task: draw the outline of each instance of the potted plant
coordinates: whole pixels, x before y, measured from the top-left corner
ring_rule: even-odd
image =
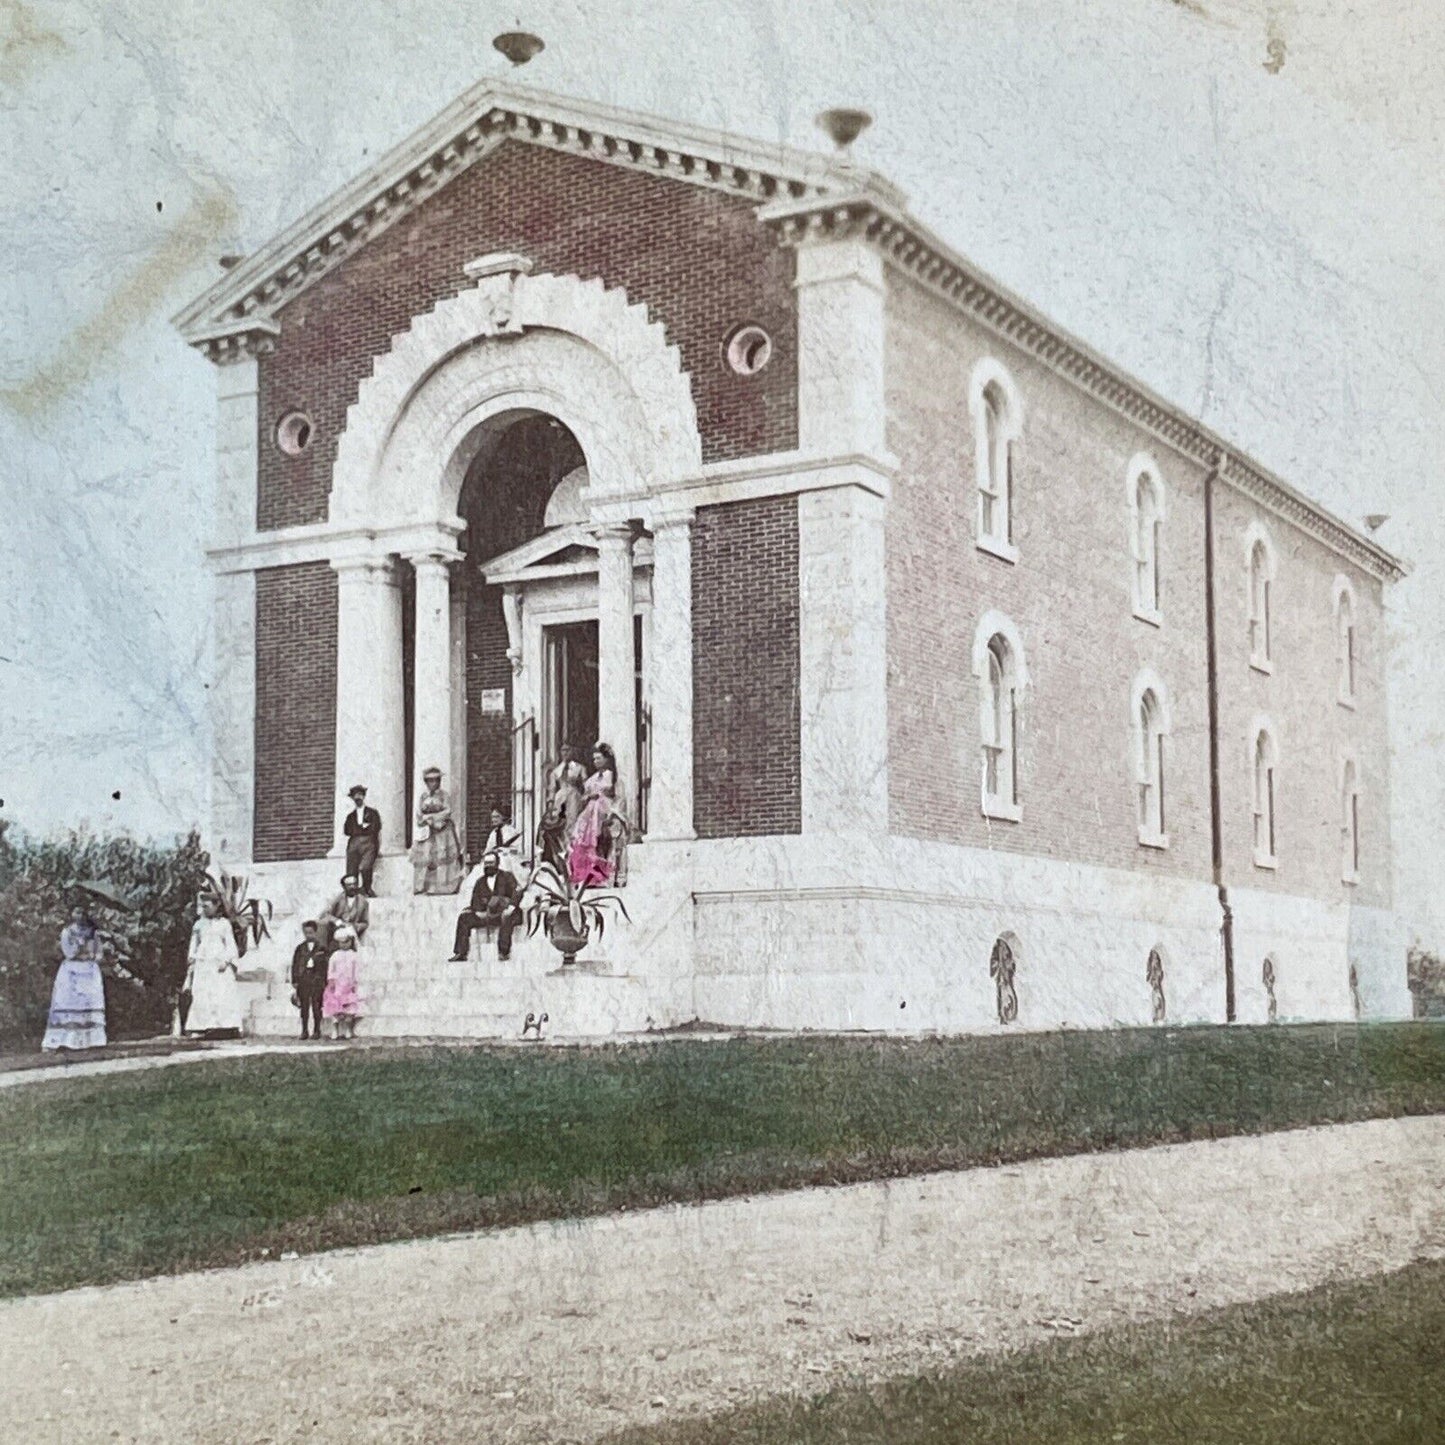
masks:
[[[269,935],[269,922],[272,916],[272,905],[268,900],[248,898],[248,882],[244,876],[230,873],[222,867],[214,873],[208,871],[205,875],[205,890],[218,900],[222,914],[231,925],[236,941],[238,953],[244,956],[250,944],[259,942]]]
[[[544,861],[535,866],[524,891],[523,911],[529,938],[542,928],[553,945],[562,955],[564,965],[570,965],[593,938],[601,940],[611,908],[615,908],[630,922],[622,897],[611,890],[573,883],[565,872]]]

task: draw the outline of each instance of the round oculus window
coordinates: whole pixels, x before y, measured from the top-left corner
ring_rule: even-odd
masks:
[[[740,327],[731,333],[725,344],[725,353],[728,365],[736,373],[743,376],[752,376],[761,371],[769,362],[772,352],[772,340],[768,333],[758,326],[749,324]]]
[[[278,424],[276,430],[276,443],[280,450],[287,455],[294,456],[299,455],[307,449],[312,439],[314,428],[310,417],[303,412],[295,411],[285,415]]]

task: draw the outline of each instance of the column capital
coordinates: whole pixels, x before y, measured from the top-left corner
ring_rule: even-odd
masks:
[[[592,527],[592,534],[599,544],[610,543],[614,545],[621,543],[631,546],[636,535],[631,520],[622,520],[597,524]]]
[[[690,506],[683,508],[672,508],[654,511],[648,521],[649,528],[655,537],[663,533],[687,532],[695,524],[695,508]]]
[[[454,548],[446,548],[442,544],[417,550],[403,553],[403,557],[418,571],[430,569],[445,571],[454,564],[463,560],[463,554]]]
[[[373,553],[335,556],[329,559],[329,564],[338,577],[338,581],[382,582],[394,584],[397,580],[395,560],[390,555]]]

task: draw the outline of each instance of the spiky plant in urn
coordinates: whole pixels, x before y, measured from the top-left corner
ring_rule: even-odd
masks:
[[[528,936],[533,937],[540,928],[563,957],[563,965],[574,965],[577,955],[594,939],[601,941],[609,916],[614,908],[630,923],[623,899],[616,892],[584,884],[573,883],[567,873],[548,862],[539,862],[524,888],[522,908]]]

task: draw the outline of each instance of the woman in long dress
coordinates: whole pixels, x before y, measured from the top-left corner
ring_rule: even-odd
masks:
[[[322,1016],[332,1023],[334,1039],[354,1038],[356,1025],[361,1015],[361,997],[358,984],[359,957],[356,947],[356,936],[349,926],[342,924],[336,930],[334,936],[335,947],[328,961],[327,981],[322,1001]]]
[[[423,773],[424,791],[417,805],[412,852],[415,894],[456,894],[465,872],[459,837],[449,796],[441,787],[441,770],[432,766]]]
[[[100,964],[101,941],[95,924],[81,908],[75,908],[60,936],[62,959],[54,984],[42,1049],[48,1051],[104,1047],[107,1041],[103,979]]]
[[[612,851],[615,836],[614,817],[617,792],[617,772],[615,756],[608,745],[599,742],[593,754],[593,772],[586,780],[584,787],[585,805],[572,832],[568,863],[569,877],[574,885],[599,885],[611,882],[614,875]]]
[[[577,750],[564,742],[559,763],[550,775],[549,782],[551,800],[563,821],[567,837],[570,838],[586,803],[585,788],[587,774],[578,757]]]
[[[243,1026],[242,998],[238,978],[240,957],[231,923],[222,916],[218,900],[210,894],[202,894],[200,901],[201,914],[193,928],[190,943],[187,981],[191,1002],[186,1024],[186,1032],[224,1036],[239,1036]]]

